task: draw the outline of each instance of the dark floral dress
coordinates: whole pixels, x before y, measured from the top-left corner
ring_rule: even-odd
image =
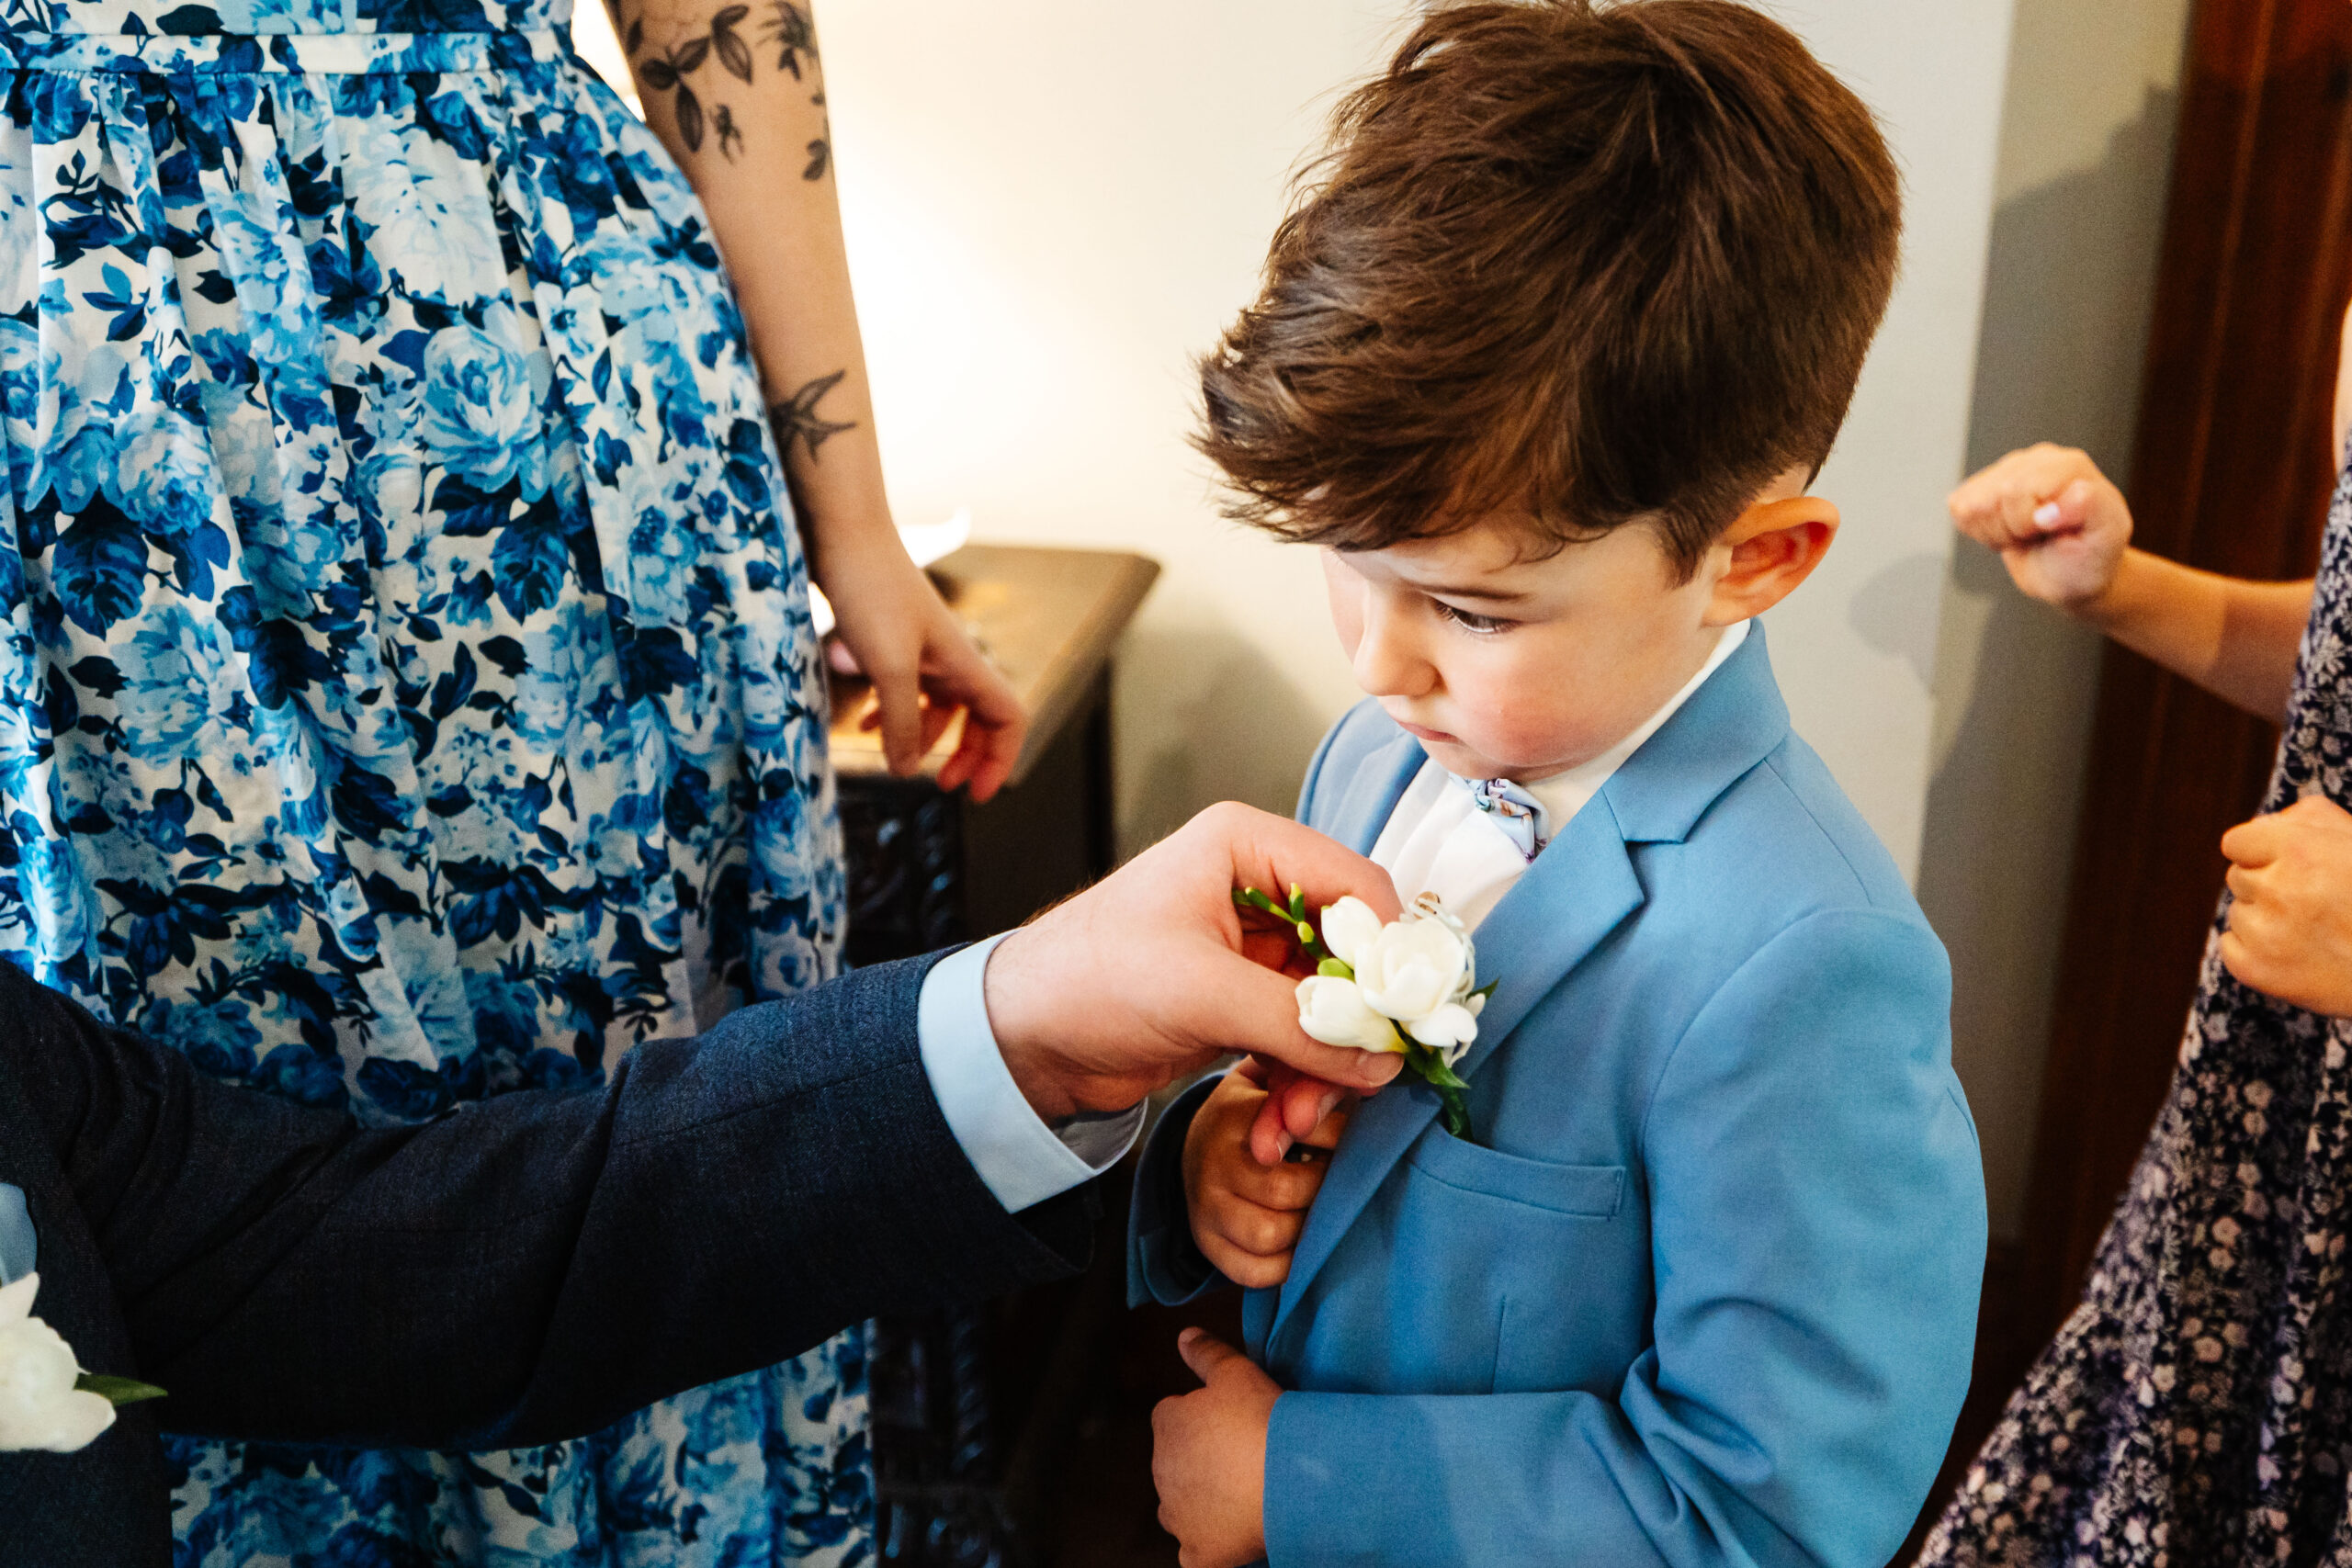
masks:
[[[592,1081],[638,1041],[705,1029],[736,1000],[808,986],[831,972],[841,928],[842,873],[806,573],[744,332],[696,198],[657,141],[571,53],[564,0],[0,0],[0,957],[186,1053],[207,1073],[389,1122],[520,1086]],[[669,1400],[605,1433],[540,1450],[461,1456],[176,1442],[178,1566],[855,1562],[870,1555],[863,1337],[855,1331],[783,1366]],[[368,1325],[317,1325],[366,1355]]]
[[[2328,1020],[2270,999],[2232,979],[2210,938],[2173,1089],[2098,1253],[2085,1299],[2030,1371],[1928,1542],[1921,1563],[2013,1568],[2273,1568],[2352,1562],[2352,1279],[2346,1252],[2352,1236],[2352,1020]],[[2335,492],[2279,762],[2264,809],[2278,810],[2313,792],[2352,806],[2352,470]]]

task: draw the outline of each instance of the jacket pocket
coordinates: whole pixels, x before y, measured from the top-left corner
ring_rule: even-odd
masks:
[[[1566,1215],[1596,1219],[1612,1219],[1623,1204],[1626,1177],[1625,1167],[1613,1165],[1568,1165],[1533,1159],[1467,1143],[1434,1127],[1415,1143],[1407,1158],[1422,1174],[1446,1186]]]

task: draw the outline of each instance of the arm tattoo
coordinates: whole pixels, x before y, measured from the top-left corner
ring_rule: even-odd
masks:
[[[803,180],[811,181],[821,179],[829,168],[831,157],[830,136],[830,111],[824,114],[823,134],[808,142],[806,149],[809,160],[803,172]],[[826,101],[825,95],[820,91],[811,99],[814,105],[823,110]]]
[[[729,106],[718,103],[707,120],[701,98],[685,81],[715,55],[728,73],[749,84],[754,66],[750,48],[737,29],[749,15],[749,6],[736,3],[712,16],[707,30],[639,60],[639,73],[645,86],[654,93],[672,92],[673,111],[681,138],[690,152],[701,150],[708,123],[717,130],[718,150],[731,159],[743,144]],[[642,15],[629,24],[625,38],[626,51],[633,60],[646,54]]]
[[[766,25],[765,36],[776,44],[779,52],[777,69],[790,72],[795,80],[802,80],[801,56],[805,53],[813,63],[817,57],[812,19],[808,13],[791,0],[773,0],[773,15]]]
[[[816,405],[846,377],[845,368],[807,382],[789,398],[771,406],[771,419],[783,451],[787,457],[795,440],[801,442],[812,461],[822,443],[832,435],[856,428],[855,422],[830,422],[816,412]]]
[[[754,56],[741,29],[751,15],[750,5],[736,2],[712,15],[707,30],[647,56],[642,15],[628,22],[623,39],[627,54],[635,61],[643,85],[652,93],[670,93],[679,133],[689,152],[699,152],[707,134],[715,135],[717,150],[731,162],[741,152],[746,142],[729,105],[719,101],[707,113],[701,97],[686,81],[714,57],[727,73],[748,85],[754,79]],[[771,0],[774,14],[764,25],[763,37],[778,47],[777,69],[803,81],[803,56],[813,66],[817,59],[813,23],[808,11],[792,0]],[[821,179],[831,165],[829,117],[822,134],[808,143],[804,180]],[[810,101],[821,109],[826,102],[820,89]]]

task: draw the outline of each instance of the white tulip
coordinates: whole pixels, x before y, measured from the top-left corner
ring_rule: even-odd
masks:
[[[1369,1007],[1357,983],[1335,976],[1317,976],[1301,980],[1296,990],[1300,1026],[1310,1037],[1327,1044],[1383,1053],[1401,1053],[1406,1046],[1390,1020]]]
[[[1326,908],[1322,916],[1322,936],[1325,946],[1336,957],[1353,967],[1357,965],[1357,954],[1380,935],[1384,925],[1369,906],[1351,895]]]
[[[101,1394],[75,1389],[81,1370],[71,1348],[55,1330],[29,1312],[38,1286],[37,1273],[0,1289],[0,1450],[42,1450],[64,1453],[81,1449],[111,1426],[116,1416],[112,1404]]]
[[[1423,1019],[1465,996],[1471,977],[1471,946],[1453,921],[1438,919],[1409,919],[1383,927],[1373,940],[1362,946],[1352,964],[1366,1004],[1379,1012],[1398,1020]]]

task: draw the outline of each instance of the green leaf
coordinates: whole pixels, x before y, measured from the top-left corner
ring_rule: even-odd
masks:
[[[1441,1054],[1433,1048],[1408,1042],[1407,1055],[1408,1066],[1426,1081],[1442,1090],[1464,1089],[1468,1085],[1446,1063]]]
[[[109,1375],[82,1373],[74,1383],[77,1390],[97,1393],[117,1406],[168,1396],[166,1391],[160,1387],[130,1378]]]
[[[1484,986],[1477,988],[1470,994],[1475,997],[1490,998],[1499,985],[1499,979],[1489,982]]]
[[[1442,1121],[1449,1134],[1464,1142],[1475,1142],[1471,1134],[1471,1126],[1466,1106],[1458,1091],[1441,1090]]]
[[[1317,964],[1317,974],[1326,976],[1351,980],[1355,977],[1351,966],[1337,957],[1327,956]]]

